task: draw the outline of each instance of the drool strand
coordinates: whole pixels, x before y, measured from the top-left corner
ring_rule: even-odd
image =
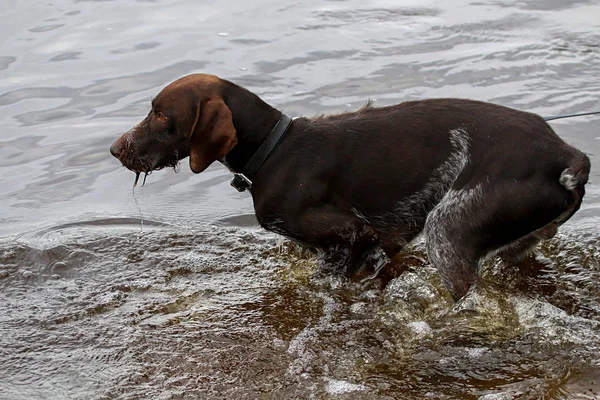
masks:
[[[132,190],[132,196],[137,207],[139,212],[141,225],[140,232],[143,232],[143,217],[140,206],[138,200],[135,196],[135,189],[139,179],[140,173],[138,172],[137,171],[136,176]],[[144,182],[145,184],[145,180],[144,178]]]

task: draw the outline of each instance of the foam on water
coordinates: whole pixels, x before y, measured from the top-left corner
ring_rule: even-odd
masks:
[[[349,382],[337,380],[329,380],[326,385],[326,391],[330,394],[335,395],[339,395],[354,392],[361,391],[365,391],[369,389],[361,384],[354,384]]]

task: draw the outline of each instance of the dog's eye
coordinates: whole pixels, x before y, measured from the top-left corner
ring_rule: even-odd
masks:
[[[158,120],[163,121],[163,122],[167,120],[167,116],[162,113],[157,111],[155,111],[155,115]]]

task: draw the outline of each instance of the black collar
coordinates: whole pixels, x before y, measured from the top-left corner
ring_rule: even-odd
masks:
[[[292,119],[284,114],[282,114],[281,118],[240,173],[234,173],[234,177],[230,184],[240,192],[244,191],[251,188],[253,178],[272,152],[282,140],[292,123]]]

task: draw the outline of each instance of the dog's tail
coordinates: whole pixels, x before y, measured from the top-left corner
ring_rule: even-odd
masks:
[[[578,152],[577,156],[571,161],[570,166],[563,170],[560,176],[560,184],[568,190],[573,191],[578,188],[582,187],[588,182],[590,170],[591,167],[589,158],[582,153]]]
[[[580,208],[585,192],[585,185],[589,179],[590,167],[590,162],[588,157],[582,153],[578,153],[571,161],[568,167],[562,171],[559,180],[560,184],[572,194],[571,200],[569,201],[570,205],[567,211],[556,221],[559,225],[565,222],[573,216]]]

